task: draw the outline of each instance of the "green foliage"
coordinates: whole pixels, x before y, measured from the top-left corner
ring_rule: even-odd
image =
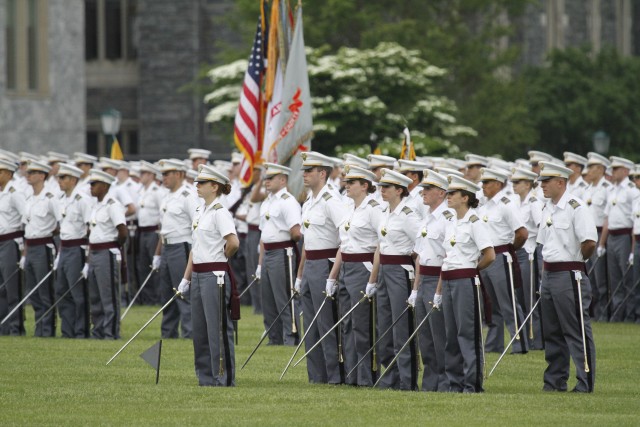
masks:
[[[368,426],[469,425],[534,425],[573,426],[638,425],[640,421],[638,410],[640,374],[637,368],[637,326],[630,324],[597,324],[593,326],[598,358],[596,390],[592,395],[542,392],[542,375],[545,367],[544,354],[536,350],[524,355],[507,355],[492,376],[485,381],[485,393],[477,395],[386,391],[352,387],[308,384],[305,366],[292,367],[281,382],[278,378],[294,349],[282,346],[261,347],[244,370],[237,372],[237,388],[199,388],[194,373],[193,346],[190,340],[182,339],[163,340],[160,382],[155,386],[155,371],[138,356],[160,338],[160,318],[156,320],[107,367],[106,362],[159,307],[142,307],[134,306],[123,323],[122,341],[75,340],[56,338],[0,337],[2,393],[0,401],[0,425],[105,425],[166,426],[183,425],[256,426]],[[251,314],[250,309],[243,307],[235,365],[240,366],[258,341],[263,330],[262,317]],[[33,332],[33,311],[28,308],[27,331]],[[487,356],[489,369],[499,356],[491,352]],[[574,373],[569,376],[569,388],[574,387]]]
[[[612,50],[605,50],[593,58],[586,49],[567,49],[563,51],[555,51],[549,56],[549,67],[529,70],[522,79],[526,85],[526,103],[538,135],[540,149],[558,155],[567,150],[585,153],[593,150],[592,138],[595,132],[603,130],[611,137],[610,153],[640,160],[637,150],[637,145],[640,138],[640,83],[640,59],[623,57]]]

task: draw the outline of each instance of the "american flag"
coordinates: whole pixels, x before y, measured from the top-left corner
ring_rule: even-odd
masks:
[[[261,19],[258,19],[257,29],[249,61],[248,68],[245,74],[238,109],[235,117],[234,130],[234,140],[237,147],[245,156],[241,167],[240,180],[243,185],[247,185],[251,182],[254,162],[256,154],[259,150],[261,127],[260,107],[261,99],[261,81],[265,68],[264,58],[265,50],[263,45]]]

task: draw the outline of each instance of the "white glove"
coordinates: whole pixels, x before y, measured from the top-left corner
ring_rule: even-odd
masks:
[[[255,272],[255,276],[256,280],[260,281],[261,279],[261,265],[258,265]]]
[[[436,309],[440,309],[440,308],[442,304],[442,295],[440,294],[435,294],[433,300],[433,304]]]
[[[81,272],[82,275],[84,279],[87,279],[88,277],[89,268],[89,264],[87,263],[85,263]]]
[[[294,289],[296,293],[300,293],[301,289],[301,285],[302,281],[300,278],[296,278],[295,284],[294,285]]]
[[[186,295],[189,291],[190,285],[190,281],[186,279],[183,278],[180,283],[178,287],[178,292],[183,295]]]
[[[327,279],[326,282],[326,286],[325,291],[327,296],[332,296],[336,293],[338,285],[336,280],[334,279]]]
[[[21,257],[18,264],[20,269],[23,270],[25,269],[25,264],[26,260],[24,256],[21,256]]]
[[[633,266],[634,262],[634,254],[633,252],[629,254],[628,264],[631,266]]]
[[[606,250],[605,247],[599,246],[598,246],[596,250],[597,257],[599,258],[605,255],[606,254]]]
[[[377,289],[376,283],[367,283],[365,291],[366,296],[370,298],[376,293]]]
[[[415,307],[416,302],[417,298],[418,291],[416,290],[412,290],[412,291],[407,301],[407,302],[411,307]]]
[[[58,254],[55,258],[53,264],[53,270],[56,271],[58,267],[60,255],[58,252]]]
[[[153,256],[152,265],[152,269],[156,271],[160,269],[161,263],[161,256],[159,255],[155,255]]]

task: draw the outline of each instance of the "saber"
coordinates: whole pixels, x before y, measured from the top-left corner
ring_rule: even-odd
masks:
[[[253,276],[253,280],[247,286],[240,294],[238,298],[242,298],[249,289],[250,289],[252,285],[258,281],[258,277],[254,275]]]
[[[287,247],[286,250],[288,260],[290,291],[293,296],[295,293],[293,278],[293,273],[292,260],[293,252],[291,247]],[[295,320],[295,303],[292,298],[291,303],[291,321],[292,325],[291,326],[292,334],[298,335],[297,328]]]
[[[582,342],[584,358],[584,370],[587,374],[590,371],[587,358],[587,349],[585,329],[584,324],[584,320],[582,299],[581,282],[582,276],[580,270],[574,270],[574,276],[577,284],[578,292],[579,303],[580,315],[580,321],[582,337]]]
[[[122,315],[120,319],[122,321],[125,317],[141,292],[150,279],[152,275],[156,270],[152,269],[138,290]]]
[[[4,324],[28,299],[48,278],[53,272],[55,270],[50,270],[44,277],[37,285],[35,285],[33,289],[17,304],[14,308],[0,323],[0,325]]]
[[[75,283],[71,286],[69,288],[59,299],[55,301],[53,305],[38,319],[36,320],[35,324],[37,324],[45,318],[57,305],[59,303],[68,295],[75,286],[81,282],[84,277],[81,274],[80,276]]]
[[[622,278],[611,295],[608,301],[603,310],[604,311],[608,309],[613,300],[613,298],[626,279],[626,277],[632,266],[632,264],[628,264],[628,266],[624,273]],[[610,316],[611,319],[614,316]]]
[[[486,369],[485,343],[482,325],[482,305],[481,288],[480,290],[481,282],[479,276],[475,275],[474,282],[476,289],[476,294],[478,309],[478,319],[482,350],[483,366],[483,374],[484,378],[487,378]],[[522,325],[526,324],[526,319],[525,321]],[[517,333],[514,338],[518,336]]]
[[[10,279],[20,271],[20,268],[16,268],[16,270],[12,273],[9,276],[0,286],[0,290],[6,286],[9,283]]]
[[[388,365],[384,372],[382,372],[380,376],[374,385],[374,387],[378,387],[377,386],[386,373],[390,371],[392,366],[393,366],[401,354],[404,349],[408,346],[415,337],[419,331],[422,326],[424,325],[431,315],[436,308],[433,305],[432,308],[422,321],[418,325],[413,332],[409,337],[409,339],[405,342],[396,355]]]
[[[518,323],[516,307],[516,301],[514,285],[513,276],[513,260],[511,255],[509,252],[505,252],[504,255],[506,258],[508,265],[509,274],[510,280],[510,286],[512,301],[512,305],[514,320],[514,328],[519,331]],[[516,333],[516,340],[520,340],[520,336],[519,333]]]
[[[377,320],[377,298],[375,293],[372,298],[371,305],[371,322],[372,330],[371,332],[374,343],[376,342]],[[376,373],[378,369],[377,366],[377,351],[374,344],[373,352],[372,357],[372,372]]]
[[[224,277],[224,273],[214,272],[217,278],[217,282],[219,290],[219,354],[220,352],[219,361],[219,374],[220,376],[224,375],[224,359],[223,355],[224,345],[224,341],[223,336],[226,332],[224,329],[223,321],[225,313],[225,300]]]
[[[614,312],[611,317],[613,318],[617,313],[624,305],[627,301],[631,295],[633,295],[635,290],[640,283],[640,279],[638,279],[630,290],[622,301],[618,307]]]
[[[394,322],[391,325],[388,329],[384,331],[374,343],[372,347],[366,352],[347,375],[348,378],[357,368],[364,360],[371,351],[374,351],[374,357],[376,354],[376,346],[393,328],[409,309],[412,306],[408,305],[407,306]],[[374,366],[377,371],[377,362]],[[374,328],[375,330],[375,323]]]
[[[183,298],[182,294],[174,288],[174,294],[168,302],[161,308],[140,328],[109,360],[105,365],[109,365],[129,344],[165,309],[175,300],[180,297]]]
[[[278,320],[284,312],[285,310],[293,300],[298,293],[294,293],[289,300],[282,308],[272,323],[267,330],[263,333],[261,338],[259,342],[254,349],[250,354],[247,359],[242,366],[241,370],[246,366],[258,349],[272,328],[276,325]]]
[[[368,300],[367,295],[364,295],[357,303],[330,328],[303,356],[294,364],[294,368],[296,366],[321,343],[323,339],[324,339],[336,328],[341,325],[342,321],[348,317],[363,301]]]
[[[311,329],[311,327],[315,322],[323,308],[329,297],[326,297],[323,301],[312,320],[309,325],[305,325],[305,331],[303,336],[292,355],[287,364],[280,377],[280,381],[283,378],[293,361],[297,353],[303,344],[305,339],[307,335]]]
[[[589,269],[587,273],[587,276],[590,276],[593,271],[594,270],[596,265],[602,257],[596,257],[596,259],[593,263],[591,267]]]
[[[534,285],[534,272],[533,267],[534,257],[534,253],[529,253],[528,256],[529,260],[530,272],[530,310],[533,305],[534,291],[535,286]],[[534,339],[533,328],[533,320],[529,324],[529,339],[532,340]]]
[[[490,377],[507,352],[508,350],[515,340],[515,335],[510,341],[497,361],[489,373],[488,377]],[[522,329],[524,324],[525,325],[527,321],[532,315],[534,311],[537,307],[541,300],[541,298],[538,298],[532,309],[526,317],[523,323],[520,328]]]

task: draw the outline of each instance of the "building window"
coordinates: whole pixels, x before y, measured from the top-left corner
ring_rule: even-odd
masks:
[[[87,61],[106,61],[133,60],[137,57],[136,46],[136,0],[85,0],[85,56]]]
[[[5,36],[7,57],[6,63],[7,89],[9,93],[16,96],[47,95],[49,90],[48,75],[48,0],[6,0],[6,32]]]

